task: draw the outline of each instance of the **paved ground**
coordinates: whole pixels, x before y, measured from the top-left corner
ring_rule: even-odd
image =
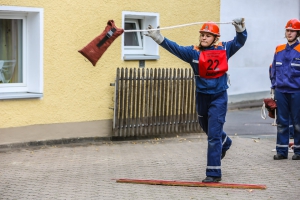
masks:
[[[274,127],[270,125],[271,119],[260,121],[259,109],[229,111],[225,129],[232,137],[233,145],[222,162],[223,182],[228,183],[263,184],[267,186],[267,190],[233,189],[198,187],[188,187],[116,183],[115,179],[125,178],[140,179],[154,179],[190,181],[201,181],[205,176],[207,143],[205,134],[191,134],[184,137],[159,138],[134,141],[112,142],[105,141],[101,142],[74,144],[55,146],[40,146],[17,149],[0,149],[0,199],[86,199],[99,199],[103,200],[120,199],[130,200],[134,199],[185,199],[240,199],[244,200],[251,199],[261,200],[270,199],[299,199],[300,191],[300,161],[291,160],[292,153],[289,154],[289,159],[275,162],[272,158],[275,153],[271,151],[275,146]]]
[[[224,128],[227,134],[232,135],[236,135],[246,137],[254,137],[259,136],[260,138],[269,137],[276,137],[276,133],[277,127],[271,125],[274,124],[274,119],[272,119],[268,117],[266,119],[262,119],[261,114],[261,108],[254,108],[250,109],[232,110],[227,113],[226,120],[226,122]]]

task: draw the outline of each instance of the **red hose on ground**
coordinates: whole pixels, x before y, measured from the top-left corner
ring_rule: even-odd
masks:
[[[199,182],[179,181],[159,180],[148,180],[130,179],[116,179],[116,182],[121,183],[127,183],[144,184],[157,185],[176,186],[198,187],[208,187],[227,188],[247,189],[265,189],[267,188],[266,185],[246,184],[238,184],[224,183],[218,182],[220,183],[207,183]]]

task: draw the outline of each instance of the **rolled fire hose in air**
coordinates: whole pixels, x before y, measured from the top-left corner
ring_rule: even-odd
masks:
[[[145,32],[149,30],[145,29],[147,30],[125,30],[121,28],[117,28],[114,22],[114,20],[108,20],[107,25],[101,34],[95,38],[93,40],[80,50],[78,52],[80,53],[85,57],[91,62],[94,67],[98,61],[104,53],[113,42],[119,36],[124,32]],[[173,26],[160,28],[156,29],[150,29],[153,30],[161,30],[177,28],[194,25],[208,23],[210,22],[197,22],[193,23],[185,24]],[[232,24],[232,22],[212,22],[210,23],[223,24]]]

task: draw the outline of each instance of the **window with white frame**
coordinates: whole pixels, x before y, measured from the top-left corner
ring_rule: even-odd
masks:
[[[122,60],[155,60],[159,59],[159,46],[150,38],[143,35],[147,32],[141,31],[125,32],[128,30],[146,30],[150,23],[153,27],[157,27],[159,23],[159,13],[134,12],[128,11],[122,11],[122,27],[126,31],[122,34]]]
[[[37,98],[42,97],[43,93],[43,8],[35,8],[11,6],[0,6],[0,99],[31,98]]]

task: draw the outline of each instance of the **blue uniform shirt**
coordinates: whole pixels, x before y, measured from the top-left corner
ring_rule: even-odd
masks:
[[[160,45],[171,53],[179,58],[184,61],[190,64],[193,70],[194,74],[199,76],[198,70],[198,64],[200,53],[194,46],[180,46],[176,43],[164,37],[164,41]],[[227,74],[225,73],[224,75],[218,78],[209,79],[195,76],[196,88],[196,92],[199,92],[207,94],[215,94],[223,91],[228,89],[227,80]],[[218,47],[213,46],[205,48],[204,50],[226,50],[227,60],[239,50],[244,44],[246,40],[247,36],[246,30],[240,33],[237,33],[233,40],[226,42],[222,42],[222,46],[216,46]]]
[[[276,49],[276,51],[274,57],[273,62],[270,69],[270,76],[273,90],[275,88],[279,91],[283,93],[289,93],[300,92],[300,49],[299,42],[297,41],[292,45],[287,44],[285,45],[279,45]]]

